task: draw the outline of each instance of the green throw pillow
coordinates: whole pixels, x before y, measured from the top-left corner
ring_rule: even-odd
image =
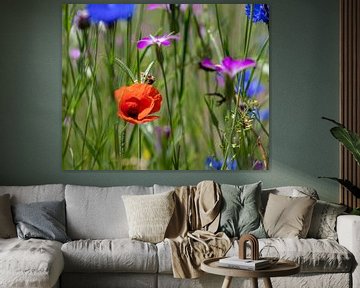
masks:
[[[220,220],[219,231],[225,232],[230,237],[239,237],[244,234],[251,234],[259,238],[266,238],[266,234],[261,221],[260,210],[261,182],[240,186],[222,184],[221,187],[222,195],[223,199]]]
[[[346,206],[333,203],[326,202],[324,201],[318,200],[315,205],[313,211],[312,218],[309,230],[307,237],[311,238],[320,239],[328,239],[337,240],[336,223],[337,217],[345,212],[347,208]]]

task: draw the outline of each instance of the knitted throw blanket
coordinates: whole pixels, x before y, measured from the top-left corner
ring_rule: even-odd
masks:
[[[200,267],[202,261],[209,258],[224,256],[231,246],[231,242],[224,232],[220,232],[216,233],[219,224],[221,205],[221,191],[219,185],[212,181],[202,181],[196,187],[192,186],[183,186],[175,189],[175,211],[166,231],[165,236],[170,245],[172,253],[172,264],[173,274],[175,278],[196,278],[202,275]]]

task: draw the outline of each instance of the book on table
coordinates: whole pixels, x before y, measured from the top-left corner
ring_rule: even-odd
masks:
[[[237,256],[232,256],[234,257],[223,258],[219,260],[219,266],[231,268],[243,269],[252,270],[258,270],[267,268],[271,266],[271,262],[269,260],[265,259],[254,260],[250,259],[241,259]]]

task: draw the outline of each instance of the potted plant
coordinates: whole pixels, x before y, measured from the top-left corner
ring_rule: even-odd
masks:
[[[350,151],[358,165],[360,165],[360,136],[354,132],[348,129],[342,124],[332,119],[325,117],[321,118],[336,124],[336,126],[330,129],[331,134],[341,143]],[[318,177],[321,178],[325,178],[333,180],[338,182],[353,194],[356,198],[360,198],[360,187],[353,184],[350,180],[333,177]],[[360,207],[358,207],[353,209],[352,214],[360,215]]]

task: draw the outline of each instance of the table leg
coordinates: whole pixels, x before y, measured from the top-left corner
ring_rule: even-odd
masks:
[[[265,286],[265,288],[273,288],[270,278],[263,278]]]
[[[232,277],[230,276],[225,276],[222,286],[222,288],[229,288],[232,280]]]
[[[254,288],[258,288],[258,279],[256,278],[251,278],[252,283],[252,287]]]

